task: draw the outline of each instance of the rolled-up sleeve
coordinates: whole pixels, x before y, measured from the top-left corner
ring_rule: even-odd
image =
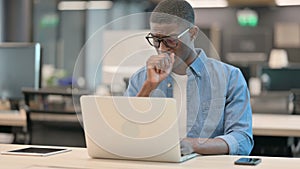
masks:
[[[130,77],[128,85],[126,91],[124,92],[124,96],[128,96],[132,97],[136,96],[145,80],[146,80],[146,75],[145,77],[146,73],[146,68],[144,67],[140,69],[136,72]]]
[[[127,89],[126,90],[124,94],[124,96],[136,96],[138,92],[136,88],[134,78],[130,78]]]
[[[224,116],[224,135],[219,136],[216,138],[221,138],[228,144],[229,148],[229,154],[242,155],[249,155],[252,149],[254,144],[252,130],[252,112],[250,102],[250,97],[246,82],[242,74],[239,69],[234,69],[231,73],[229,81],[226,99],[225,111]]]

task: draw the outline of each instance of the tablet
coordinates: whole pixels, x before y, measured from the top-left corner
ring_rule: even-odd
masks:
[[[26,148],[18,149],[2,152],[1,153],[1,154],[6,155],[20,155],[37,156],[47,156],[56,154],[66,152],[71,151],[70,149],[60,148],[53,148],[35,147],[30,147]]]

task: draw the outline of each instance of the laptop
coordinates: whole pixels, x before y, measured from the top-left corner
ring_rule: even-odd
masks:
[[[180,144],[178,122],[176,106],[176,101],[172,98],[135,97],[107,96],[85,95],[80,98],[85,135],[87,149],[90,157],[95,158],[123,159],[130,160],[154,161],[167,162],[182,162],[197,156],[198,154],[194,153],[188,155],[182,156],[180,150]]]

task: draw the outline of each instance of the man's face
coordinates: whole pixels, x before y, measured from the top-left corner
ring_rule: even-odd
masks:
[[[190,54],[192,50],[192,42],[190,33],[187,29],[190,27],[184,26],[180,26],[176,23],[165,24],[151,23],[150,22],[151,31],[151,35],[158,38],[170,37],[172,39],[178,41],[176,47],[172,48],[168,46],[168,41],[165,41],[165,43],[161,42],[158,48],[156,47],[157,52],[160,53],[165,53],[169,52],[170,53],[174,53],[176,57],[175,58],[175,65],[178,64],[181,60],[184,61],[187,59]],[[186,29],[187,30],[180,38],[177,38],[179,34],[183,33]]]

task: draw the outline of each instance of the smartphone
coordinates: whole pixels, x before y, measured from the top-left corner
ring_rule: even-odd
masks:
[[[259,158],[241,158],[237,160],[234,162],[234,164],[239,165],[256,165],[260,163],[261,161],[261,159]]]
[[[29,147],[27,148],[17,149],[9,151],[3,152],[1,152],[1,154],[6,155],[17,155],[40,156],[47,156],[56,154],[66,152],[71,151],[70,149],[58,148],[53,148],[35,147]]]

